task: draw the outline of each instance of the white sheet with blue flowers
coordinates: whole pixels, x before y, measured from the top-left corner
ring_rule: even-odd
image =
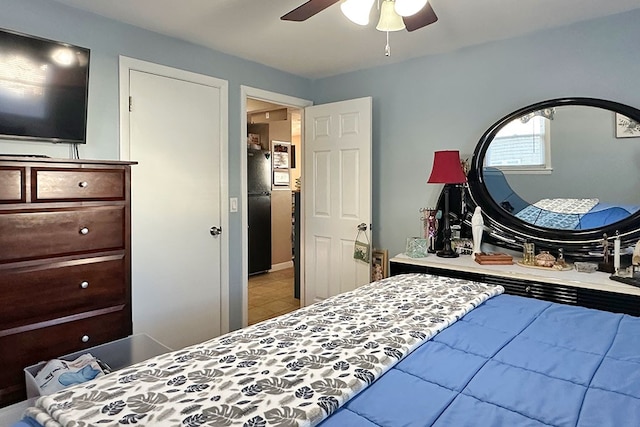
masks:
[[[413,350],[489,298],[503,292],[500,286],[428,275],[411,274],[393,277],[372,283],[293,312],[185,349],[169,353],[53,395],[40,398],[26,413],[45,427],[60,426],[66,427],[134,425],[147,426],[238,426],[251,427],[316,425],[383,374]]]

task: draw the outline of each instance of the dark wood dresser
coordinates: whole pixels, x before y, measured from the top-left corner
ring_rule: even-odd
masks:
[[[131,296],[130,223],[130,162],[75,160],[0,156],[0,406],[23,400],[25,396],[23,368],[32,364],[130,335],[132,331]]]

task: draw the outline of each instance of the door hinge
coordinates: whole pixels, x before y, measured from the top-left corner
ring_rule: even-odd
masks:
[[[132,112],[132,98],[133,97],[129,96],[129,112]]]

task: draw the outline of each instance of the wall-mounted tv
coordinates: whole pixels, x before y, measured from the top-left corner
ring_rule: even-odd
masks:
[[[89,60],[90,54],[89,49],[0,29],[0,138],[18,140],[34,140],[58,143],[85,143],[88,94]]]

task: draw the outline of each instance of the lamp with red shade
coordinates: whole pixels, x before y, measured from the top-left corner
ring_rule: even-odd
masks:
[[[444,189],[443,242],[444,246],[442,250],[435,254],[440,257],[451,258],[458,257],[458,254],[451,248],[451,230],[449,222],[449,186],[455,184],[462,184],[467,181],[460,160],[459,151],[449,150],[445,151],[435,151],[434,158],[431,174],[427,182],[430,183],[438,183],[445,184]]]

